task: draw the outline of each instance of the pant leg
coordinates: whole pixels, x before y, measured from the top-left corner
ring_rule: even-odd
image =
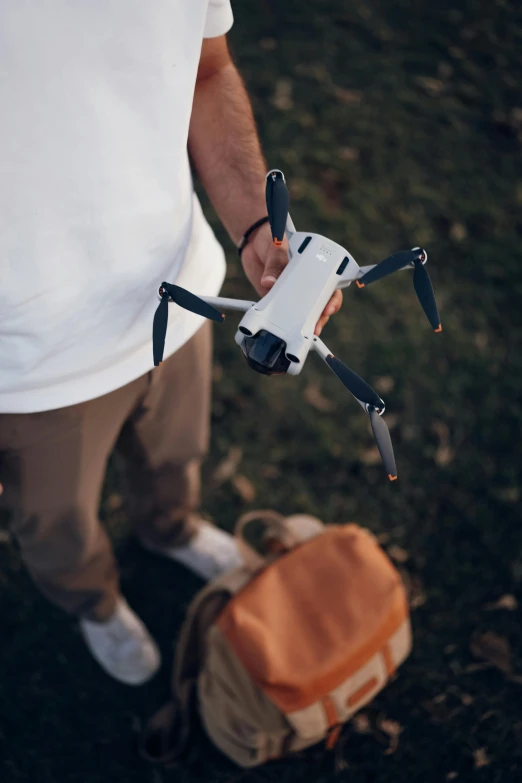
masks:
[[[12,530],[19,543],[23,559],[36,585],[47,598],[68,612],[101,620],[112,614],[119,591],[117,569],[109,540],[98,519],[98,509],[107,460],[125,420],[146,390],[146,376],[119,390],[85,403],[47,412],[32,414],[0,414],[0,480],[4,487],[3,501],[12,509]]]
[[[212,343],[211,323],[207,321],[186,344],[160,366],[153,370],[148,392],[139,407],[126,423],[116,447],[122,465],[126,487],[125,496],[128,514],[140,539],[161,546],[181,545],[187,542],[197,529],[200,497],[200,464],[208,449],[210,422]]]

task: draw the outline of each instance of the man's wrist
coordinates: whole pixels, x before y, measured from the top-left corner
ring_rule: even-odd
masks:
[[[237,246],[238,252],[240,259],[244,248],[248,243],[253,234],[262,226],[269,222],[268,216],[264,216],[257,220],[248,228],[243,236]]]

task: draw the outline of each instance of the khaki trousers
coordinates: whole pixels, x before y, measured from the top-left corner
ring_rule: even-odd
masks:
[[[4,490],[0,500],[11,509],[12,531],[19,543],[24,561],[36,585],[51,601],[70,613],[100,620],[111,615],[119,594],[118,573],[110,542],[97,516],[108,458],[115,449],[126,476],[125,504],[138,538],[158,545],[183,545],[197,529],[200,482],[200,463],[207,450],[209,435],[212,335],[210,322],[205,322],[195,336],[159,367],[118,390],[87,402],[47,412],[28,414],[0,414],[0,480]]]

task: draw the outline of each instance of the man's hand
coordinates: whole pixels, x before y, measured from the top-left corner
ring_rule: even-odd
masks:
[[[247,278],[256,290],[260,297],[264,296],[274,284],[288,262],[288,245],[286,237],[281,248],[274,245],[269,224],[265,224],[255,231],[242,252],[242,263]],[[315,329],[315,335],[319,336],[328,319],[340,309],[343,299],[341,290],[336,290],[321,315]]]

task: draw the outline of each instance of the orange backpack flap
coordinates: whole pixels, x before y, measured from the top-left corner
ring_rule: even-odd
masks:
[[[284,714],[298,712],[321,700],[364,667],[377,653],[381,654],[388,677],[395,665],[388,643],[408,619],[407,600],[400,576],[371,534],[355,525],[329,527],[320,535],[302,544],[273,562],[231,600],[217,620],[219,628],[252,678]],[[369,694],[373,689],[366,683],[361,683],[363,697],[365,687]]]

